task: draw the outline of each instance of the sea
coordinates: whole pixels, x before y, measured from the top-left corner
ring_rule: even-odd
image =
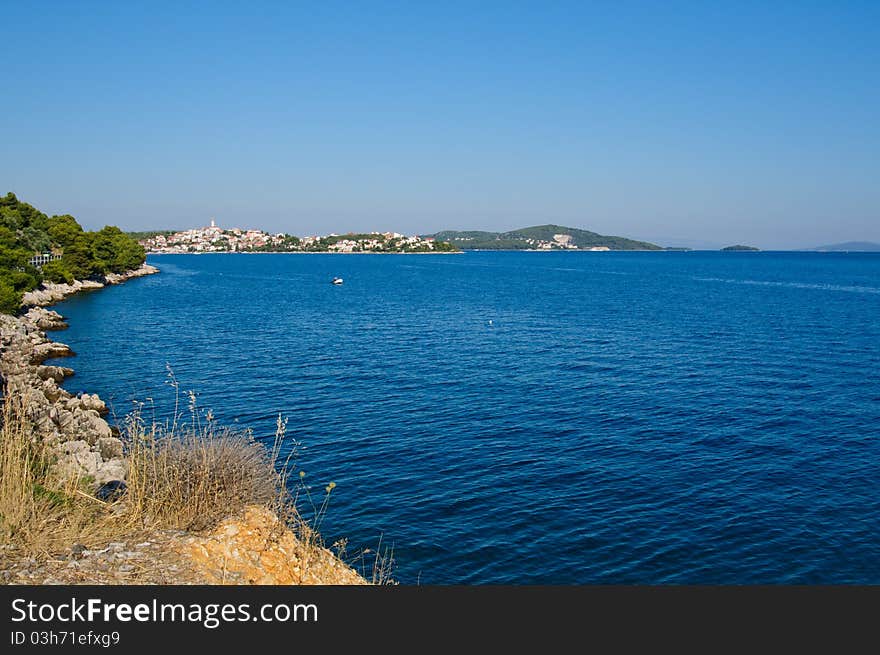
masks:
[[[120,423],[135,408],[148,420],[163,421],[195,400],[197,414],[251,433],[271,447],[279,418],[287,423],[282,455],[296,480],[301,470],[314,502],[303,502],[302,515],[317,520],[326,545],[344,546],[343,557],[369,576],[376,552],[393,561],[393,579],[404,584],[880,584],[880,255],[855,253],[709,252],[469,252],[455,255],[227,254],[149,256],[162,273],[71,298],[55,307],[69,319],[70,329],[54,335],[77,352],[67,390],[101,394]],[[329,482],[336,483],[324,512],[319,511]]]

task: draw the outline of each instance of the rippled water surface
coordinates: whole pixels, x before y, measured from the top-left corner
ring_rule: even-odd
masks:
[[[350,550],[393,542],[397,578],[404,583],[880,583],[880,256],[865,254],[683,253],[485,253],[443,256],[223,255],[150,257],[163,273],[71,299],[57,308],[70,319],[71,329],[57,336],[78,352],[68,390],[98,392],[122,415],[134,399],[151,399],[160,417],[173,406],[165,368],[170,363],[183,388],[197,390],[201,407],[269,439],[279,412],[289,418],[289,436],[306,445],[299,463],[318,490],[331,479],[338,485],[322,529],[328,542],[347,536]],[[328,283],[336,274],[346,280],[341,287]]]

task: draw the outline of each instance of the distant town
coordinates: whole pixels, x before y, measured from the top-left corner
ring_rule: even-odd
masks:
[[[406,235],[395,232],[354,233],[299,237],[283,233],[270,233],[260,230],[235,228],[223,229],[212,219],[209,226],[181,231],[164,231],[131,233],[150,254],[281,252],[379,253],[405,253],[458,252],[462,250],[534,250],[539,251],[562,250],[599,251],[618,250],[662,250],[653,244],[556,225],[537,226],[501,233],[478,231],[446,231],[428,235]]]
[[[458,248],[447,242],[430,237],[410,236],[394,232],[351,233],[342,235],[336,234],[302,237],[281,233],[273,234],[259,230],[235,228],[223,229],[212,220],[209,226],[176,232],[159,232],[138,234],[140,244],[151,254],[291,252],[366,253],[410,253],[457,252]]]
[[[449,230],[428,234],[410,236],[395,232],[352,233],[299,237],[283,233],[270,233],[262,230],[237,228],[224,229],[211,220],[209,226],[181,231],[128,232],[150,254],[295,252],[306,253],[445,253],[476,250],[569,251],[689,251],[690,247],[667,247],[619,236],[604,235],[582,229],[552,224],[540,225],[503,232]],[[843,243],[805,249],[823,252],[880,252],[880,243],[864,242]],[[37,267],[57,258],[61,255],[39,250],[29,261]],[[754,246],[737,244],[720,248],[726,252],[754,252],[760,249]]]

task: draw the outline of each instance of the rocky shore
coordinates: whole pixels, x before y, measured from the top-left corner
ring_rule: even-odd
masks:
[[[126,469],[122,444],[115,429],[103,418],[109,411],[97,394],[82,394],[74,396],[60,386],[64,379],[75,373],[68,367],[44,364],[45,360],[68,357],[74,354],[67,345],[50,340],[45,332],[61,330],[68,327],[61,315],[44,307],[84,290],[100,288],[158,272],[158,268],[145,264],[139,268],[124,274],[108,274],[103,281],[75,281],[71,284],[44,284],[42,288],[26,293],[21,304],[28,310],[19,317],[0,315],[0,365],[4,394],[16,395],[22,398],[27,415],[34,427],[36,436],[58,452],[57,468],[66,476],[76,476],[91,481],[96,492],[109,483],[116,483],[125,481]]]
[[[67,476],[77,475],[94,481],[95,490],[107,482],[124,480],[126,474],[121,441],[103,417],[107,414],[107,406],[97,395],[85,394],[74,396],[58,385],[74,373],[71,368],[43,364],[48,359],[74,355],[67,345],[49,340],[44,330],[57,330],[67,326],[57,312],[39,308],[32,308],[21,317],[0,316],[0,374],[3,378],[4,393],[22,398],[26,414],[34,428],[37,437],[58,451],[58,468]]]
[[[22,307],[47,306],[59,302],[65,298],[81,291],[99,289],[105,286],[119,284],[131,279],[158,273],[160,269],[148,264],[144,264],[137,269],[120,274],[108,273],[104,276],[103,281],[88,280],[84,281],[75,280],[70,284],[44,284],[38,289],[25,293],[22,302]]]
[[[42,558],[18,556],[8,545],[0,545],[0,584],[366,584],[366,580],[327,549],[300,541],[274,512],[265,507],[251,506],[240,516],[230,516],[210,533],[198,534],[169,530],[133,535],[131,539],[88,548],[80,544],[71,544],[68,552],[51,554]],[[91,281],[46,285],[25,295],[21,316],[0,315],[0,377],[4,396],[21,398],[35,437],[56,452],[55,466],[62,477],[76,478],[90,486],[97,499],[114,500],[107,492],[123,489],[128,468],[118,430],[104,419],[109,410],[97,394],[71,394],[59,385],[75,372],[69,367],[44,364],[47,360],[75,355],[67,345],[49,339],[46,333],[69,327],[60,313],[44,308],[75,293],[159,272],[155,267],[147,265],[123,275],[110,275],[102,282]]]

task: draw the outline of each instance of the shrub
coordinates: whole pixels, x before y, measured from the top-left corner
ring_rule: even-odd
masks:
[[[265,549],[284,540],[289,527],[300,544],[299,552],[280,551],[299,562],[301,580],[320,579],[336,569],[315,530],[324,514],[334,482],[329,484],[319,509],[312,501],[306,485],[299,485],[315,513],[314,524],[302,519],[285,485],[286,478],[275,469],[286,423],[279,420],[274,447],[268,450],[245,432],[216,427],[211,419],[203,429],[194,413],[192,425],[145,426],[137,412],[125,417],[123,438],[127,443],[128,474],[126,491],[107,503],[92,496],[95,481],[87,476],[61,477],[53,463],[58,453],[41,440],[32,426],[23,395],[5,395],[0,420],[0,545],[0,570],[13,570],[24,556],[51,562],[78,543],[89,550],[113,542],[152,539],[165,528],[198,531],[214,529],[221,521],[261,505],[281,519],[268,526]],[[160,573],[177,551],[157,551],[157,558],[133,573],[134,579],[151,582],[168,580]],[[373,568],[373,582],[389,582],[388,571],[391,561],[383,551]],[[200,573],[194,569],[197,581],[205,582]],[[90,578],[75,577],[79,583]]]
[[[71,284],[74,280],[74,276],[60,260],[54,260],[42,265],[43,278],[51,282]]]
[[[20,308],[23,293],[16,290],[7,280],[0,276],[0,312],[8,314],[16,314]]]
[[[129,464],[127,503],[143,515],[146,522],[165,528],[200,530],[211,528],[224,518],[240,511],[250,504],[270,505],[280,497],[280,478],[264,446],[254,441],[249,433],[214,427],[212,423],[205,429],[184,428],[182,432],[165,433],[155,427],[148,433],[132,428],[131,421],[127,433]]]
[[[37,438],[21,396],[15,394],[4,397],[0,428],[0,542],[20,552],[38,554],[62,552],[75,543],[91,545],[124,540],[157,528],[199,530],[212,528],[221,520],[240,511],[247,505],[258,504],[274,508],[279,506],[281,476],[275,471],[271,454],[247,433],[211,427],[170,432],[154,427],[146,434],[138,420],[126,419],[129,469],[126,492],[117,506],[97,501],[90,493],[94,482],[86,477],[61,478],[52,465],[57,453]]]

